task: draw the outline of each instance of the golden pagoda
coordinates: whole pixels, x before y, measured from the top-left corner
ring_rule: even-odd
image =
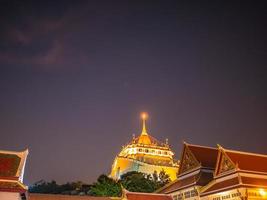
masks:
[[[141,114],[142,122],[142,132],[137,139],[134,135],[132,139],[127,145],[123,147],[121,151],[116,157],[113,163],[110,176],[115,179],[119,179],[121,175],[126,173],[130,171],[136,171],[148,174],[152,174],[156,171],[158,173],[163,170],[168,174],[171,180],[176,180],[176,175],[178,171],[178,162],[175,162],[173,158],[174,154],[171,150],[168,143],[167,138],[165,143],[160,142],[148,134],[146,128],[146,121],[148,116],[145,112]]]

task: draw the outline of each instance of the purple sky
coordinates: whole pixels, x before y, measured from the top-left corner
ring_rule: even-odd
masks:
[[[167,137],[178,159],[180,153],[182,140],[192,143],[214,146],[218,143],[227,148],[263,153],[267,153],[267,81],[267,7],[263,1],[228,1],[195,1],[142,1],[36,1],[2,0],[0,6],[0,149],[11,150],[22,150],[29,147],[30,152],[26,166],[25,181],[28,185],[42,179],[49,180],[54,179],[61,182],[80,180],[91,183],[102,173],[108,173],[114,158],[124,144],[130,140],[133,133],[139,134],[141,130],[139,115],[141,111],[149,112],[148,132],[163,142]]]

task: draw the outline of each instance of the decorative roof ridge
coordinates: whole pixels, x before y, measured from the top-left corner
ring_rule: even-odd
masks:
[[[15,181],[19,180],[19,177],[15,176],[15,177],[10,176],[12,177],[4,177],[0,176],[0,181],[3,180],[11,180],[9,181],[14,180]]]
[[[20,180],[7,179],[2,179],[1,177],[0,182],[18,182]]]
[[[223,148],[226,153],[228,152],[233,153],[241,154],[245,155],[249,155],[254,156],[263,157],[267,158],[267,155],[265,154],[254,153],[242,151],[236,150],[227,149]]]
[[[16,151],[4,150],[0,150],[0,153],[7,154],[12,154],[16,155],[21,154],[28,154],[29,153],[29,149],[27,148],[24,150],[20,151]]]
[[[259,187],[259,185],[255,184],[247,184],[241,183],[240,185],[244,186],[253,187]],[[261,188],[267,188],[267,186],[265,185],[260,185]]]
[[[22,183],[21,181],[17,180],[8,180],[0,179],[0,182],[9,183],[15,183],[19,184],[22,188],[27,189],[27,186]]]
[[[250,170],[238,169],[236,172],[238,172],[248,174],[252,174],[263,175],[267,175],[267,172],[252,171]]]
[[[203,148],[216,150],[218,149],[215,147],[211,147],[203,145],[192,144],[190,143],[184,142],[185,145],[190,146]]]

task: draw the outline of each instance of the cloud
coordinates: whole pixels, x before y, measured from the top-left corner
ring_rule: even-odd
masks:
[[[31,15],[19,16],[19,22],[11,23],[6,23],[5,28],[0,31],[0,63],[3,67],[3,64],[29,65],[31,67],[41,67],[45,68],[64,67],[73,63],[77,64],[78,63],[84,64],[88,62],[87,55],[83,48],[84,46],[79,43],[82,38],[79,38],[79,32],[84,28],[83,24],[79,24],[82,18],[82,23],[87,23],[87,20],[83,21],[88,13],[88,7],[79,5],[77,7],[65,10],[63,14],[59,16],[39,16]]]
[[[49,64],[63,64],[64,59],[63,58],[64,50],[61,43],[57,41],[55,41],[52,47],[46,52],[42,55],[36,57],[32,60],[34,64],[48,65]]]
[[[27,28],[22,29],[17,27],[7,27],[5,31],[1,40],[4,40],[0,49],[0,63],[15,64],[32,64],[41,65],[58,64],[62,63],[62,59],[64,52],[63,46],[64,38],[60,38],[59,34],[63,28],[63,24],[61,20],[49,20],[45,19],[43,20],[31,20],[27,22]]]
[[[43,51],[39,54],[35,55],[31,55],[25,56],[19,54],[15,52],[1,52],[0,55],[0,63],[15,64],[21,64],[40,65],[52,65],[57,64],[59,65],[64,64],[64,51],[63,47],[61,43],[57,41],[55,41],[50,48],[45,51]]]

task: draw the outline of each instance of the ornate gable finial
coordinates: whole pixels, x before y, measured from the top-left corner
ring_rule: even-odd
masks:
[[[122,200],[127,199],[126,193],[128,193],[128,190],[123,187],[121,183],[120,185],[121,189],[122,193],[121,194],[121,198],[124,199]]]
[[[240,170],[238,162],[235,163],[236,170]]]
[[[219,144],[217,144],[218,149],[223,150],[225,149]]]
[[[148,135],[146,128],[146,121],[148,117],[148,114],[146,112],[142,112],[144,113],[141,113],[142,125],[142,131],[141,135]]]

